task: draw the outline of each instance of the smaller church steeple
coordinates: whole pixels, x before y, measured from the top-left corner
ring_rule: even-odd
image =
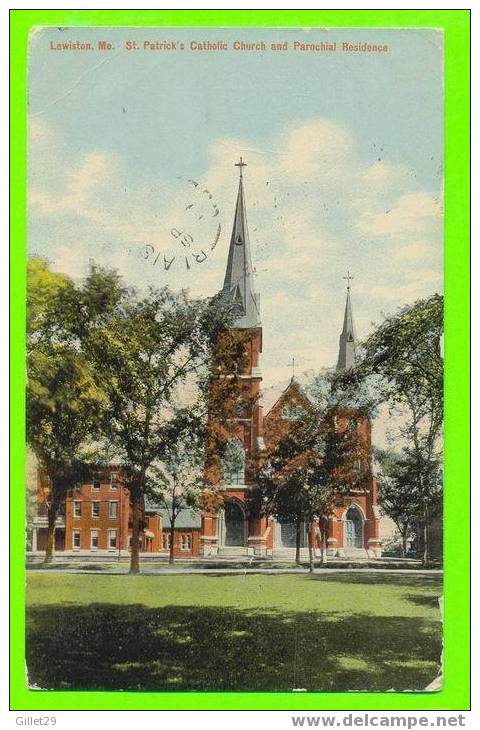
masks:
[[[347,282],[347,295],[342,332],[341,331],[339,342],[339,353],[337,367],[338,371],[351,368],[355,364],[356,354],[356,334],[353,317],[350,289],[350,282],[354,277],[347,271],[347,276],[343,277]]]
[[[243,183],[243,168],[247,166],[240,157],[240,161],[236,165],[239,169],[239,185],[234,220],[230,243],[226,272],[222,292],[228,305],[232,306],[235,319],[234,324],[235,328],[252,328],[260,326],[259,298],[254,289],[253,272],[247,223]]]

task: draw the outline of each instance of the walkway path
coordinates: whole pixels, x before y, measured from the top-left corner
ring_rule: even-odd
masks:
[[[174,567],[150,567],[146,565],[141,568],[141,575],[182,575],[189,574],[222,575],[262,574],[266,575],[287,574],[309,574],[308,568],[301,567],[281,568],[263,568],[257,567],[235,568],[231,567],[219,568],[195,568],[187,565]],[[315,568],[314,575],[324,575],[354,573],[419,575],[417,576],[432,575],[440,575],[444,572],[440,569],[376,568],[369,567],[361,568]],[[71,567],[50,567],[47,569],[33,566],[28,568],[29,572],[86,574],[91,575],[123,575],[128,574],[128,568],[122,567],[112,567],[96,570]]]

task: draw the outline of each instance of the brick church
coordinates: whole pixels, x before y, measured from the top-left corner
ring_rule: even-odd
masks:
[[[237,165],[240,174],[239,185],[223,289],[225,303],[234,313],[233,329],[241,332],[244,338],[245,353],[239,370],[246,406],[228,428],[230,437],[227,448],[234,456],[228,468],[219,468],[211,483],[221,483],[223,501],[220,507],[202,513],[187,511],[179,514],[173,537],[175,555],[188,558],[230,555],[260,557],[291,554],[295,548],[295,524],[266,517],[253,517],[248,512],[248,495],[254,484],[263,452],[274,443],[279,425],[299,418],[309,407],[309,397],[294,376],[281,391],[262,390],[261,356],[262,350],[262,327],[259,295],[255,290],[246,212],[243,174],[244,164],[241,158]],[[113,467],[97,474],[89,484],[84,484],[70,494],[57,520],[55,546],[56,552],[71,555],[128,555],[131,536],[129,499]],[[334,418],[335,428],[352,430],[361,445],[366,463],[362,465],[363,476],[337,504],[329,518],[326,538],[327,554],[331,556],[380,557],[382,548],[379,530],[376,483],[371,465],[371,422],[360,410],[343,408],[336,411]],[[147,499],[145,507],[145,527],[141,540],[141,553],[160,556],[168,554],[171,537],[167,513]],[[340,337],[337,371],[353,366],[356,354],[356,337],[348,278],[345,312]],[[45,508],[40,497],[37,515],[33,523],[31,554],[40,553],[44,548],[46,536]],[[317,555],[320,547],[318,531],[313,525],[312,544]],[[305,525],[302,529],[302,547],[308,545]]]
[[[309,409],[308,397],[294,377],[281,392],[277,393],[274,401],[264,412],[265,398],[262,393],[262,377],[260,363],[262,348],[262,326],[258,294],[255,290],[247,222],[243,176],[244,162],[237,163],[240,173],[239,186],[223,290],[224,298],[236,314],[233,327],[247,334],[247,356],[241,374],[248,403],[253,403],[232,427],[232,440],[236,445],[242,465],[232,474],[222,474],[225,485],[223,506],[217,513],[202,514],[201,549],[202,555],[225,554],[241,551],[253,556],[267,556],[295,546],[295,525],[287,522],[277,522],[271,518],[248,516],[248,491],[255,485],[255,475],[264,449],[272,445],[278,431],[279,421],[290,422]],[[363,465],[364,478],[351,489],[350,493],[339,502],[329,520],[327,540],[327,554],[339,556],[350,555],[380,557],[382,546],[379,534],[379,513],[377,505],[376,483],[372,473],[371,456],[371,424],[369,418],[354,409],[340,409],[335,416],[335,427],[340,430],[354,428],[356,437],[361,441],[368,463]],[[337,365],[339,371],[353,366],[356,353],[356,340],[349,283],[348,279],[346,304]],[[303,528],[302,545],[307,545],[307,535]],[[313,539],[314,548],[318,551],[319,545]]]

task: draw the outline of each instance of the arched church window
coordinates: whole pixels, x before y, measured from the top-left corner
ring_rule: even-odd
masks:
[[[245,451],[243,444],[238,438],[233,438],[228,441],[222,460],[222,470],[224,481],[231,484],[243,484],[245,479],[245,464],[246,460]]]
[[[284,404],[282,411],[282,417],[286,420],[299,420],[305,413],[303,408],[296,402],[292,402]]]
[[[350,433],[356,433],[357,431],[357,422],[355,419],[351,419],[348,424],[348,429]]]

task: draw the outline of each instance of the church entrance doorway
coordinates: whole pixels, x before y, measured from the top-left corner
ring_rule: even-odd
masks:
[[[279,521],[277,536],[277,544],[279,547],[290,548],[296,548],[296,523],[294,522]],[[300,547],[304,547],[306,543],[305,538],[305,526],[303,522],[301,525],[300,540]]]
[[[345,548],[363,548],[363,522],[362,517],[359,511],[356,507],[350,507],[347,512],[345,518]]]
[[[224,506],[224,523],[225,527],[224,538],[224,545],[227,547],[236,547],[245,546],[246,526],[245,514],[241,505],[235,501],[227,501]]]

